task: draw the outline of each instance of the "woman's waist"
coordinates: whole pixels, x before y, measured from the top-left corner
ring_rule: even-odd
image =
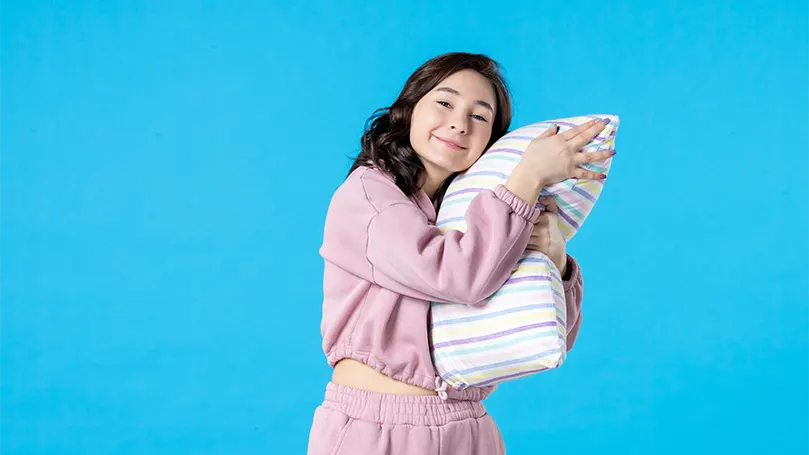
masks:
[[[445,391],[448,398],[452,400],[471,401],[482,401],[492,393],[496,386],[470,387],[463,390],[455,390],[439,379],[428,350],[424,353],[413,352],[407,356],[383,352],[379,355],[360,351],[346,343],[337,343],[325,351],[329,363],[334,369],[332,382],[345,386],[373,392],[395,395],[428,396],[440,395],[437,390]]]
[[[333,369],[332,380],[333,383],[371,392],[398,395],[427,396],[431,396],[438,395],[436,391],[423,387],[407,383],[384,374],[372,367],[360,361],[350,358],[345,358],[337,362]]]

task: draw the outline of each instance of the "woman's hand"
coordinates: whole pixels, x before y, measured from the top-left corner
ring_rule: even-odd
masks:
[[[607,159],[615,155],[613,150],[581,154],[580,150],[595,138],[606,126],[605,120],[596,119],[559,134],[556,126],[547,130],[529,144],[519,162],[505,183],[507,189],[531,206],[535,204],[542,188],[569,178],[602,179],[607,177],[600,173],[588,171],[578,166]]]
[[[581,149],[593,140],[608,125],[609,119],[595,119],[566,131],[558,135],[558,125],[548,130],[530,143],[524,152],[522,160],[536,172],[540,182],[545,186],[570,178],[592,179],[596,180],[606,178],[604,174],[588,171],[578,166],[589,163],[607,159],[615,155],[615,150],[590,153],[580,153]]]
[[[546,255],[556,266],[562,276],[566,274],[567,261],[566,244],[559,225],[558,207],[553,197],[542,197],[539,202],[546,208],[539,217],[537,222],[534,226],[527,249],[538,251]]]

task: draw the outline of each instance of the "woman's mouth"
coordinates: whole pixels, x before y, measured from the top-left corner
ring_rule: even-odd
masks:
[[[439,141],[449,148],[455,150],[462,150],[466,148],[464,147],[463,147],[458,144],[451,141],[445,140],[436,136],[435,136]]]

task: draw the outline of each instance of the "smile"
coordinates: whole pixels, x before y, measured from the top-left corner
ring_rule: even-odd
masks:
[[[456,150],[462,150],[466,148],[459,145],[453,142],[444,140],[436,136],[433,136],[446,146],[451,149]]]

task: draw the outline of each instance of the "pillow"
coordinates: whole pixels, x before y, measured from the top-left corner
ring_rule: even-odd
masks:
[[[433,361],[442,379],[457,390],[496,384],[560,366],[566,360],[566,309],[563,285],[558,269],[548,257],[538,251],[526,251],[506,283],[482,304],[474,307],[459,304],[432,302],[430,330]],[[519,161],[528,144],[554,124],[560,125],[560,133],[589,121],[594,117],[612,120],[597,137],[583,148],[584,153],[613,149],[620,118],[613,115],[591,115],[535,123],[510,132],[492,145],[470,169],[455,178],[446,192],[437,215],[436,225],[443,230],[466,230],[465,214],[470,202],[481,190],[492,189],[505,182]],[[540,196],[553,195],[559,208],[560,228],[566,241],[570,240],[581,227],[601,193],[603,181],[576,179],[568,179],[544,188]],[[581,165],[588,170],[608,174],[612,159]]]

